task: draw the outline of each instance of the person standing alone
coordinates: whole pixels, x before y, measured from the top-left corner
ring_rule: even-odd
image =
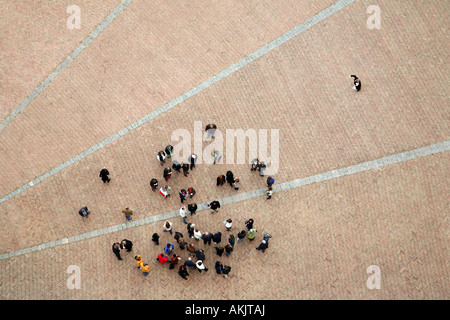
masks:
[[[108,182],[109,183],[111,179],[108,177],[110,173],[109,172],[106,168],[107,167],[103,167],[101,171],[100,170],[99,178],[100,176],[103,182],[104,183]]]
[[[352,89],[356,91],[360,91],[361,89],[361,82],[359,78],[355,75],[351,75],[350,78],[353,78],[354,82],[354,85]]]
[[[130,207],[126,207],[123,211],[122,209],[122,212],[125,216],[128,221],[132,220],[132,217],[131,217],[133,213],[133,211],[128,208]]]

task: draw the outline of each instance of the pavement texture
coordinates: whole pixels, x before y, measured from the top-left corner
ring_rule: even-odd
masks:
[[[155,153],[174,141],[170,138],[175,130],[186,129],[194,138],[196,122],[216,124],[223,133],[228,129],[257,130],[260,141],[264,138],[258,130],[279,130],[279,169],[274,176],[277,184],[447,141],[449,136],[447,20],[448,1],[376,1],[381,10],[381,30],[367,28],[369,1],[357,0],[280,46],[153,119],[0,204],[3,222],[0,226],[0,299],[445,299],[449,298],[449,201],[449,155],[447,151],[293,189],[278,192],[268,201],[263,195],[223,205],[217,214],[204,210],[187,220],[196,224],[202,232],[222,231],[224,243],[228,234],[242,231],[246,219],[253,218],[259,233],[253,242],[238,243],[230,257],[217,257],[212,246],[191,240],[206,252],[207,274],[192,270],[189,282],[179,277],[175,271],[154,261],[166,242],[174,238],[161,230],[166,217],[175,224],[173,229],[187,235],[185,224],[174,214],[180,207],[178,189],[192,187],[198,192],[189,202],[203,203],[264,188],[266,179],[249,170],[249,164],[230,163],[226,156],[222,165],[200,164],[186,177],[174,174],[168,183],[175,192],[167,200],[150,190],[149,181],[154,176],[163,184],[162,170]],[[134,0],[64,71],[0,131],[0,197],[7,195],[144,117],[325,9],[335,1],[210,1],[206,7],[202,2]],[[42,3],[3,5],[0,14],[10,29],[1,35],[4,59],[0,59],[2,120],[118,5],[118,1],[79,3],[83,21],[81,30],[66,30],[66,3],[59,3],[60,15]],[[216,184],[216,177],[230,169],[241,181],[240,191]],[[125,238],[133,241],[135,247],[118,262],[110,245]],[[374,265],[381,269],[381,289],[367,289],[368,267]],[[68,266],[81,268],[81,289],[68,289]],[[144,277],[132,259],[139,253],[151,267],[150,276]],[[216,259],[233,267],[227,280],[213,271]],[[273,235],[266,253],[255,250],[266,231]],[[104,165],[111,171],[111,183],[103,184],[97,174]],[[349,74],[357,74],[362,81],[362,91],[354,92]],[[121,212],[126,205],[134,211],[134,222],[127,222]],[[49,243],[53,245],[19,255],[4,255]],[[85,222],[77,213],[86,204],[92,213]],[[227,232],[222,221],[232,217],[233,229]],[[162,236],[158,247],[150,239],[155,231]],[[275,151],[275,143],[269,143],[269,155]],[[177,248],[184,262],[188,253]],[[40,64],[40,73],[33,72],[34,64]],[[34,16],[28,25],[24,15]],[[117,227],[124,223],[135,223],[130,227]]]

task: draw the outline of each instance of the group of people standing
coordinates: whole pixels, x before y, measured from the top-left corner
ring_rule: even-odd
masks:
[[[221,245],[222,239],[222,234],[219,230],[214,233],[206,232],[201,232],[195,224],[187,222],[186,217],[188,211],[192,217],[196,212],[198,207],[196,203],[192,203],[181,207],[179,212],[183,222],[187,227],[188,238],[187,239],[177,230],[173,236],[173,224],[169,221],[164,221],[163,231],[172,235],[180,250],[185,250],[190,253],[186,260],[178,267],[178,275],[187,281],[190,275],[189,270],[196,269],[199,273],[207,272],[205,251],[198,246],[195,242],[210,246],[213,241],[217,257],[221,257],[224,253],[228,258],[235,248],[236,242],[241,243],[247,238],[250,242],[255,239],[257,231],[252,218],[245,221],[246,230],[244,229],[235,235],[230,233],[225,245]],[[171,195],[172,189],[167,183],[172,175],[172,168],[178,175],[182,172],[185,177],[196,167],[197,155],[191,154],[186,163],[173,160],[171,166],[166,166],[163,171],[163,177],[166,183],[159,188],[159,193],[165,198]],[[179,254],[175,253],[175,244],[168,241],[161,253],[157,254],[156,261],[163,265],[169,263],[169,269],[175,269],[182,259]],[[227,183],[237,191],[240,187],[240,179],[229,170],[223,175],[218,175],[216,185],[221,186]],[[112,245],[112,250],[118,260],[122,260],[121,251],[132,252],[133,243],[129,240],[125,239]],[[173,146],[167,145],[165,149],[158,152],[156,156],[161,166],[166,165],[166,160],[171,159],[173,154]],[[227,279],[232,267],[217,260],[214,265],[215,270],[217,274],[221,274]],[[141,270],[146,277],[150,271],[149,263],[145,263],[141,255],[135,255],[136,267]],[[192,199],[196,193],[193,186],[179,191],[180,200],[183,205],[185,200]],[[251,163],[250,171],[258,171],[263,177],[266,164],[258,159],[254,159]],[[265,233],[257,249],[264,253],[268,246],[271,237],[270,233]],[[214,139],[217,128],[216,124],[208,124],[205,129],[207,138]],[[98,175],[105,184],[111,182],[109,170],[104,166]],[[274,179],[269,176],[266,181],[267,187],[266,194],[268,199],[272,199]],[[361,80],[355,75],[350,75],[354,82],[353,90],[361,91]],[[208,204],[212,214],[217,212],[220,207],[220,202],[215,200]],[[223,155],[220,151],[212,150],[213,164],[217,164]],[[128,221],[132,219],[133,211],[127,206],[122,212]],[[87,218],[91,212],[85,205],[78,212],[83,218]],[[230,217],[223,222],[227,232],[231,232],[233,221]],[[151,190],[156,191],[159,187],[159,181],[153,177],[150,181]],[[153,233],[152,240],[154,244],[159,246],[160,237],[159,233]]]
[[[252,219],[245,220],[245,226],[247,230],[243,229],[235,235],[232,232],[233,220],[230,218],[223,221],[226,232],[229,233],[225,244],[222,244],[222,232],[218,231],[213,233],[207,231],[201,232],[196,224],[187,222],[187,214],[195,215],[198,208],[197,203],[190,203],[184,206],[184,201],[191,199],[195,196],[196,192],[193,187],[179,190],[180,201],[182,205],[179,211],[179,215],[186,226],[187,238],[179,231],[173,231],[173,223],[167,220],[163,225],[163,232],[173,236],[173,240],[169,238],[164,247],[156,257],[156,261],[163,265],[168,264],[170,269],[174,269],[178,265],[178,275],[187,281],[190,275],[189,271],[194,269],[201,273],[210,270],[205,264],[205,250],[199,247],[200,242],[209,247],[213,242],[217,257],[221,257],[224,253],[228,258],[234,250],[237,243],[243,243],[246,237],[250,243],[256,238],[257,230]],[[161,166],[166,166],[163,170],[163,177],[166,183],[160,187],[157,178],[150,179],[150,187],[155,192],[159,189],[159,193],[165,198],[171,195],[172,189],[167,183],[172,175],[172,168],[178,175],[182,170],[185,177],[195,168],[197,157],[194,153],[190,155],[187,163],[172,161],[172,166],[167,166],[165,162],[173,156],[173,147],[169,144],[165,149],[158,152],[156,156]],[[240,187],[240,179],[229,170],[223,175],[218,175],[217,180],[217,187],[227,183],[237,191]],[[133,244],[130,240],[126,239],[113,244],[112,249],[118,260],[122,260],[121,251],[131,252]],[[146,263],[141,255],[135,255],[136,267],[141,270],[145,277],[150,273],[150,265]],[[214,265],[215,271],[227,278],[232,268],[227,264],[217,260]],[[265,164],[256,159],[251,164],[251,171],[259,171],[261,176],[264,176]],[[268,246],[268,242],[271,237],[270,233],[265,233],[261,242],[255,250],[260,250],[264,253]],[[214,139],[217,126],[213,124],[208,124],[205,130],[207,137]],[[217,199],[207,204],[212,214],[217,212],[221,205]],[[110,183],[109,172],[104,166],[99,175],[104,183]],[[268,176],[267,183],[268,188],[267,199],[271,199],[274,179]],[[132,220],[133,211],[127,206],[122,212],[128,221]],[[152,235],[152,242],[159,247],[161,237],[157,232]],[[215,149],[211,155],[214,159],[214,164],[218,163],[222,155]],[[179,254],[174,252],[179,250],[188,252],[188,256],[183,263],[179,263],[182,259]],[[90,212],[86,206],[79,210],[80,216],[87,217]],[[175,242],[179,247],[175,250]]]
[[[180,163],[174,159],[172,162],[172,166],[166,166],[163,170],[163,177],[166,183],[167,183],[172,176],[172,168],[178,175],[182,171],[185,177],[187,177],[189,173],[189,170],[193,170],[197,161],[197,154],[191,154],[188,159],[188,163]],[[165,165],[167,159],[171,159],[173,154],[173,145],[167,145],[164,150],[160,150],[157,154],[157,159],[160,163],[162,167]],[[182,189],[178,192],[182,203],[187,197],[192,198],[196,192],[194,188],[190,187],[186,190]],[[165,198],[169,197],[172,193],[172,187],[167,184],[160,186],[159,193]],[[159,189],[159,181],[155,178],[150,179],[150,186],[153,192]]]
[[[196,224],[188,222],[186,227],[187,233],[186,238],[181,231],[174,231],[173,223],[168,220],[164,221],[162,231],[173,236],[173,240],[169,237],[161,252],[157,255],[156,259],[161,265],[168,264],[170,269],[174,269],[179,264],[178,271],[179,276],[186,280],[189,280],[191,270],[196,270],[200,273],[208,271],[207,262],[205,265],[206,255],[205,250],[201,246],[202,241],[204,247],[213,245],[216,254],[220,259],[224,253],[226,257],[229,257],[235,249],[237,243],[243,243],[246,237],[250,243],[256,238],[257,230],[252,219],[247,219],[244,224],[247,230],[243,229],[238,234],[229,233],[227,238],[223,241],[223,235],[221,231],[211,232],[206,231],[201,232]],[[233,268],[226,263],[216,259],[214,267],[217,274],[221,274],[226,279]],[[268,246],[269,239],[273,237],[269,233],[265,233],[259,246],[255,250],[260,250],[264,253]],[[224,224],[227,232],[231,232],[233,219],[225,219]],[[155,245],[159,246],[161,236],[157,233],[152,234],[152,240]],[[189,253],[183,263],[180,255],[181,251]],[[141,260],[141,256],[136,256],[135,259]],[[142,266],[138,264],[138,267],[142,268]]]

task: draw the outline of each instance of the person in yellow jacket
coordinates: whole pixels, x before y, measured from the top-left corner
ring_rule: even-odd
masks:
[[[145,265],[144,263],[141,267],[142,272],[143,271],[144,276],[147,276],[148,275],[150,270],[150,266],[149,265],[145,263]]]
[[[142,270],[142,267],[144,263],[142,257],[140,255],[136,255],[138,256],[135,256],[135,260],[137,265],[137,269],[138,268]]]

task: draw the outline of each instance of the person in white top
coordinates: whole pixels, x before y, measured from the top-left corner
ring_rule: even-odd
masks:
[[[166,221],[164,224],[164,229],[163,231],[165,232],[169,232],[172,236],[172,223],[167,220]]]
[[[207,267],[203,264],[202,260],[198,260],[196,263],[197,270],[198,270],[200,274],[202,270],[203,271],[207,272],[208,270],[208,268],[205,268]]]
[[[180,208],[179,213],[182,218],[184,223],[187,224],[186,217],[186,207],[184,206]]]
[[[271,199],[273,192],[272,187],[268,187],[268,190],[266,192],[267,198],[265,199]]]
[[[197,229],[195,229],[194,231],[194,235],[193,233],[195,239],[198,240],[200,240],[202,236],[202,233]]]
[[[157,154],[157,158],[160,162],[161,166],[163,166],[165,162],[166,156],[165,152],[163,151],[159,151]]]
[[[230,230],[232,226],[232,219],[228,219],[222,222],[224,223],[224,224],[227,229],[227,231],[231,231]]]

